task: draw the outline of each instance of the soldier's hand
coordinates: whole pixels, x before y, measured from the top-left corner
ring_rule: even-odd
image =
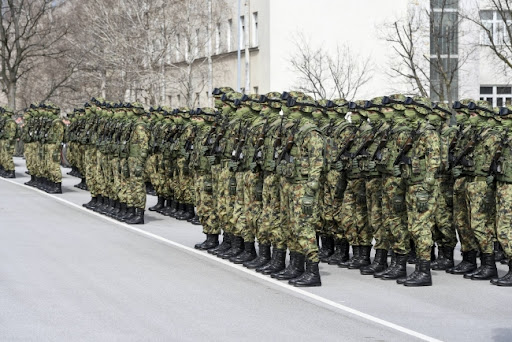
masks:
[[[314,201],[313,197],[308,195],[304,195],[301,200],[302,213],[305,215],[310,216],[313,214],[313,207]]]
[[[486,177],[486,182],[487,186],[489,186],[493,185],[494,180],[494,176],[492,175],[490,175]]]
[[[401,175],[400,165],[399,167],[399,165],[394,165],[393,168],[393,176],[398,177],[402,176]]]
[[[454,178],[458,178],[462,174],[462,170],[461,167],[454,167],[452,170],[452,175]]]
[[[368,169],[370,170],[374,170],[376,168],[376,164],[375,161],[371,160],[369,160],[367,166],[368,164]]]
[[[416,193],[416,206],[418,213],[422,213],[426,212],[429,208],[429,203],[430,195],[428,192],[424,191],[420,191]]]

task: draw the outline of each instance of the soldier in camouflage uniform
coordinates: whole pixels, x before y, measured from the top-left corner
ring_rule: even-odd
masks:
[[[405,183],[401,176],[400,168],[395,163],[399,152],[404,145],[411,133],[412,128],[404,114],[405,106],[404,107],[405,96],[397,94],[384,98],[382,102],[384,106],[381,110],[388,120],[392,120],[394,124],[393,128],[389,133],[386,144],[382,147],[382,154],[377,166],[382,175],[382,211],[383,229],[389,234],[389,238],[393,254],[390,266],[382,271],[374,273],[374,277],[386,280],[394,280],[405,276],[408,256],[410,249],[410,235],[407,228],[407,214],[405,197],[406,189]]]
[[[47,172],[47,179],[49,184],[47,188],[47,192],[54,194],[62,193],[61,185],[62,179],[62,175],[60,167],[60,160],[62,143],[64,136],[64,125],[59,115],[60,111],[59,107],[51,106],[50,110],[52,114],[50,116],[51,121],[49,127],[45,141],[44,151],[45,159],[45,164]]]
[[[437,200],[439,190],[436,186],[435,176],[440,166],[440,141],[439,134],[434,127],[427,120],[432,111],[430,100],[423,98],[407,98],[404,103],[406,107],[405,114],[412,124],[417,126],[413,139],[407,153],[404,153],[400,163],[402,176],[406,183],[406,199],[408,222],[408,230],[414,242],[418,259],[415,271],[407,277],[398,279],[397,282],[406,286],[431,286],[432,282],[430,270],[431,250],[433,245],[432,234],[434,229]]]
[[[499,118],[504,129],[501,133],[501,138],[497,149],[493,158],[495,162],[493,172],[496,176],[496,228],[497,238],[504,251],[508,263],[509,269],[508,273],[501,277],[497,277],[491,280],[491,284],[502,286],[512,286],[512,218],[511,214],[512,202],[512,151],[510,142],[512,137],[512,106],[508,106],[500,109],[500,114]]]
[[[4,108],[0,107],[0,176],[7,178],[15,178],[15,169],[13,159],[16,139],[19,138],[19,129],[16,123],[12,118],[12,112]]]
[[[473,271],[465,273],[464,278],[474,280],[487,280],[497,276],[494,251],[495,229],[495,189],[494,178],[490,176],[492,160],[498,147],[499,137],[495,127],[497,122],[494,118],[494,112],[486,101],[478,101],[477,103],[471,102],[467,105],[471,113],[469,120],[473,128],[470,140],[463,150],[458,152],[455,171],[460,171],[466,175],[466,197],[470,209],[468,213],[471,231],[478,245],[481,255],[481,266]],[[460,166],[457,162],[460,158]]]
[[[283,209],[288,211],[288,219],[286,223],[293,236],[297,241],[302,255],[306,256],[306,268],[304,273],[288,282],[295,286],[321,286],[319,267],[318,247],[316,236],[316,228],[320,221],[319,208],[319,196],[320,182],[324,168],[324,140],[318,128],[314,123],[312,114],[316,102],[303,98],[290,98],[287,106],[291,107],[290,118],[298,123],[298,128],[291,142],[291,148],[286,147],[283,151],[285,155],[281,160],[279,166],[284,177],[285,189],[283,196],[285,200]],[[296,262],[301,262],[298,257]]]

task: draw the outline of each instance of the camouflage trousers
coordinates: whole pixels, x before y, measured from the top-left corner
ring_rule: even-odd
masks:
[[[457,241],[456,232],[453,217],[453,181],[449,178],[438,178],[436,181],[439,191],[438,203],[435,215],[436,223],[433,236],[436,243],[440,246],[455,248]]]
[[[120,190],[118,193],[119,202],[128,204],[129,199],[128,195],[129,187],[129,179],[130,177],[128,163],[128,159],[126,158],[121,158],[120,156],[119,161],[119,172],[120,170],[119,179],[119,184]]]
[[[99,193],[98,190],[96,173],[97,155],[96,147],[92,146],[87,146],[85,154],[85,173],[87,186],[90,192],[92,197],[96,197]]]
[[[462,253],[474,250],[478,250],[478,244],[471,229],[470,216],[469,217],[470,207],[466,193],[467,177],[460,177],[455,180],[453,188],[453,218],[456,230],[460,240]]]
[[[466,194],[469,205],[469,214],[471,229],[480,248],[480,252],[488,254],[493,253],[494,247],[494,241],[496,240],[495,225],[495,215],[496,211],[495,198],[495,192],[493,186],[488,186],[484,179],[466,183]]]
[[[121,173],[120,162],[119,157],[115,156],[113,156],[110,160],[110,166],[112,173],[111,198],[114,200],[119,200],[119,194],[121,190]]]
[[[231,225],[235,227],[234,234],[237,236],[241,236],[246,235],[247,225],[246,214],[244,200],[244,194],[246,190],[244,186],[244,172],[235,172],[231,177],[235,176],[236,184],[236,193],[234,197],[234,206],[232,216],[230,220]],[[250,242],[249,240],[245,242]]]
[[[497,238],[505,253],[508,260],[512,260],[512,184],[498,181],[497,183],[496,196],[496,222]]]
[[[62,180],[62,175],[60,167],[60,161],[61,143],[55,144],[44,144],[45,156],[45,171],[46,177],[50,182],[60,183]]]
[[[8,171],[12,171],[16,169],[15,168],[13,158],[15,150],[15,140],[0,140],[0,164],[4,169]]]
[[[374,249],[383,249],[388,250],[390,246],[389,232],[385,228],[383,224],[382,211],[382,177],[376,177],[366,180],[366,200],[368,211],[368,222],[375,241]]]
[[[26,161],[26,165],[27,169],[31,175],[35,176],[35,169],[34,171],[35,165],[35,159],[36,149],[35,151],[36,144],[33,142],[29,143],[25,143],[24,146],[24,154]]]
[[[407,226],[407,209],[405,199],[406,187],[402,177],[384,176],[382,179],[382,223],[384,230],[383,234],[388,234],[389,241],[394,252],[398,254],[408,254],[410,251],[410,235]]]
[[[257,239],[260,244],[268,244],[272,243],[276,248],[282,249],[286,249],[286,242],[283,236],[283,229],[281,221],[280,206],[279,177],[274,173],[265,173],[263,180],[262,205],[262,210],[258,220],[258,224]]]
[[[345,190],[346,182],[342,177],[346,177],[343,174],[335,170],[330,170],[326,176],[323,193],[322,214],[324,225],[324,230],[326,235],[340,239],[344,239],[344,231],[341,227],[341,215],[343,199],[343,195]],[[345,186],[340,187],[340,182],[344,182]]]
[[[228,167],[223,165],[220,169],[217,180],[217,213],[221,226],[226,233],[235,233],[235,229],[234,225],[230,221],[233,215],[233,212],[235,200],[235,195],[230,194],[229,185],[232,174]]]
[[[438,191],[439,191],[434,185],[433,189],[426,189],[420,184],[407,186],[406,200],[408,224],[408,230],[415,244],[417,256],[421,259],[426,260],[431,260],[431,249],[433,245],[433,241],[432,236],[435,223],[435,215],[437,203]]]
[[[191,176],[190,171],[188,168],[187,162],[185,158],[179,158],[177,161],[178,170],[178,174],[176,179],[177,183],[176,185],[175,194],[179,202],[184,203],[194,203],[193,185],[192,174]]]
[[[315,227],[317,227],[319,223],[320,217],[319,206],[318,208],[319,193],[315,194],[313,204],[313,211],[311,215],[304,213],[302,209],[302,200],[306,192],[306,184],[291,182],[289,186],[287,209],[289,216],[288,226],[297,242],[300,247],[299,251],[306,256],[306,258],[314,262],[319,262],[318,251],[318,247]]]
[[[97,149],[96,159],[97,161],[95,171],[95,176],[98,194],[107,197],[107,182],[106,175],[108,171],[106,170],[107,166],[107,159],[104,153]]]
[[[200,221],[203,227],[203,234],[220,234],[220,229],[216,214],[212,183],[211,174],[196,173],[195,180],[195,194],[197,213],[200,218]]]
[[[145,164],[145,174],[147,177],[147,181],[149,181],[153,186],[156,192],[158,187],[156,184],[158,181],[158,156],[154,153],[149,155],[146,159]]]
[[[127,181],[127,205],[130,207],[145,209],[146,201],[146,189],[144,179],[144,161],[139,158],[135,157],[129,157],[128,160],[129,178]]]
[[[350,245],[359,246],[368,246],[372,244],[372,232],[369,225],[366,197],[365,179],[361,178],[348,180],[342,204],[341,215],[342,218],[341,225],[347,239]]]
[[[245,218],[245,229],[242,233],[242,236],[245,242],[250,242],[254,241],[258,231],[258,222],[262,209],[262,201],[263,181],[261,173],[251,171],[243,172],[243,183],[242,185],[244,189],[243,195]]]
[[[292,221],[294,217],[294,212],[290,211],[291,203],[293,203],[293,197],[294,195],[292,185],[285,177],[279,177],[280,210],[281,218],[281,230],[280,234],[275,234],[273,231],[273,238],[274,238],[276,247],[282,246],[284,250],[287,246],[291,253],[292,252],[303,253],[302,249],[300,245],[298,237],[296,236],[292,225]]]
[[[76,167],[77,162],[76,157],[75,157],[77,153],[76,148],[76,143],[74,142],[68,142],[66,145],[66,159],[68,163],[72,166]]]

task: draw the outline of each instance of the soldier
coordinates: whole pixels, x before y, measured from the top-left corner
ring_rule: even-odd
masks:
[[[281,209],[288,211],[288,227],[297,241],[302,255],[306,257],[306,267],[305,272],[288,282],[293,286],[321,286],[319,266],[318,248],[315,229],[320,222],[318,202],[321,176],[324,169],[324,143],[322,135],[314,123],[312,114],[316,102],[307,99],[297,98],[299,99],[290,98],[287,106],[291,108],[290,119],[295,120],[298,128],[291,141],[286,142],[292,147],[285,146],[283,151],[285,155],[280,164],[285,183],[284,202],[285,206]],[[296,258],[297,262],[300,262],[300,258]]]
[[[504,127],[501,140],[493,157],[495,163],[493,171],[496,176],[496,224],[497,238],[504,251],[508,263],[509,269],[508,273],[502,277],[492,279],[490,284],[501,286],[512,286],[512,222],[510,214],[510,209],[512,206],[512,162],[512,149],[510,148],[512,121],[512,106],[508,106],[500,108],[499,117],[501,122]]]
[[[16,139],[19,138],[19,129],[16,123],[12,118],[13,113],[9,110],[4,108],[0,108],[0,167],[1,165],[0,174],[1,176],[7,178],[15,178],[15,169],[13,159]]]
[[[47,192],[54,194],[58,194],[62,193],[61,185],[62,179],[62,175],[60,167],[62,141],[64,137],[64,125],[61,118],[59,116],[60,110],[57,106],[49,105],[51,111],[50,120],[51,120],[45,141],[45,148],[44,146],[46,161],[47,177],[49,184]]]
[[[440,164],[440,141],[438,133],[435,129],[427,120],[427,115],[432,113],[430,100],[423,98],[407,98],[404,103],[406,107],[405,115],[417,128],[414,133],[414,137],[406,151],[401,150],[401,173],[406,183],[406,199],[408,222],[408,230],[414,242],[418,259],[414,272],[407,277],[398,279],[397,283],[407,286],[431,286],[432,282],[430,270],[431,250],[433,245],[432,234],[435,222],[434,214],[436,209],[438,190],[436,186],[435,176]]]

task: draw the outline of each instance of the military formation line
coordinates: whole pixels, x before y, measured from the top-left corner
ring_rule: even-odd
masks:
[[[65,126],[59,116],[59,108],[50,104],[32,105],[25,113],[22,134],[30,180],[27,184],[55,194],[61,192],[60,152],[62,143],[66,143],[73,174],[82,178],[77,187],[91,192],[91,200],[83,206],[130,224],[143,224],[146,205],[146,184],[151,184],[158,199],[149,210],[202,225],[205,239],[194,247],[296,286],[321,286],[319,262],[354,270],[362,274],[408,286],[432,286],[431,268],[473,280],[486,280],[497,286],[512,286],[512,148],[511,142],[512,107],[493,108],[485,101],[461,100],[450,108],[442,103],[433,104],[429,99],[399,95],[379,97],[369,101],[315,100],[299,92],[269,93],[265,95],[243,95],[230,88],[219,88],[214,90],[215,108],[152,108],[147,112],[140,103],[112,103],[96,98],[68,115],[71,124]],[[0,175],[14,178],[14,141],[20,135],[7,110],[0,110]],[[497,261],[509,264],[509,272],[498,279]],[[454,265],[454,249],[460,241],[463,261]],[[407,275],[407,262],[415,264],[415,271]]]

